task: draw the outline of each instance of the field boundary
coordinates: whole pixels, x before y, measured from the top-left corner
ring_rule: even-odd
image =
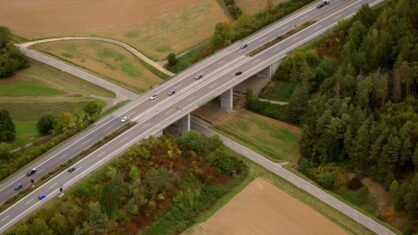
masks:
[[[142,53],[131,46],[123,42],[116,40],[108,38],[100,37],[81,37],[65,37],[51,38],[32,41],[16,44],[16,46],[26,48],[28,49],[31,46],[38,44],[52,42],[70,40],[85,40],[100,41],[110,43],[121,47],[127,50],[141,61],[145,63],[144,66],[152,72],[157,72],[149,68],[150,66],[167,76],[171,77],[175,75],[175,74],[167,70],[159,64],[146,56]],[[157,76],[161,76],[161,74],[156,74]]]

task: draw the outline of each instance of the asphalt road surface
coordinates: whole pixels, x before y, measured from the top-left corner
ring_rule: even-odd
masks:
[[[201,62],[153,90],[146,95],[158,94],[158,98],[154,100],[147,100],[147,96],[138,98],[108,118],[116,123],[121,116],[128,116],[137,123],[134,127],[123,133],[73,165],[77,170],[71,173],[64,171],[37,188],[26,196],[0,214],[0,233],[6,230],[12,225],[42,205],[55,196],[59,194],[59,185],[63,184],[66,189],[78,180],[109,161],[141,139],[157,132],[230,88],[266,67],[270,64],[283,58],[287,52],[317,36],[335,25],[338,20],[349,17],[364,4],[375,5],[383,0],[354,0],[348,1],[336,0],[324,8],[318,9],[313,6],[309,6],[294,14],[229,47]],[[248,52],[286,32],[294,27],[314,18],[316,23],[301,31],[287,38],[253,57],[245,56]],[[365,220],[364,226],[380,234],[393,234],[382,226],[357,212],[353,214],[353,210],[340,209],[342,212],[360,222]],[[324,202],[338,209],[339,202],[332,198],[324,198]],[[305,182],[295,181],[289,181],[303,188]],[[39,201],[37,198],[41,193],[47,195],[45,199]],[[176,94],[172,96],[166,95],[170,90],[177,90]],[[197,81],[193,78],[201,73],[205,76]],[[106,134],[105,127],[99,128],[102,137]],[[246,49],[240,49],[241,44],[249,44]],[[235,71],[242,71],[241,76],[235,76]],[[58,158],[54,157],[50,161],[62,162]],[[99,124],[105,125],[106,120]],[[361,221],[356,218],[361,216]]]

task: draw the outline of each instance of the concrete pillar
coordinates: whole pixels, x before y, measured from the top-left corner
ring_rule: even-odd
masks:
[[[279,61],[272,64],[268,67],[264,69],[257,73],[257,76],[261,78],[264,78],[271,79],[277,70],[279,66],[280,62],[281,61]]]
[[[232,112],[233,110],[233,88],[232,88],[228,90],[221,95],[221,110],[225,112]]]
[[[177,122],[179,135],[182,135],[190,131],[190,113],[189,113],[186,115]]]

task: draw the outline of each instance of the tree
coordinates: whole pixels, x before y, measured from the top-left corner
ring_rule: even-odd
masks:
[[[40,118],[37,123],[37,128],[38,132],[42,135],[46,135],[51,134],[54,128],[55,122],[56,122],[56,118],[52,115],[50,114],[48,114],[41,117]]]
[[[177,62],[178,62],[175,54],[174,53],[170,53],[167,57],[168,64],[169,66],[173,66],[177,64]]]
[[[51,229],[52,228],[56,235],[57,234],[65,234],[68,227],[67,221],[65,217],[62,214],[58,212],[57,211],[49,221],[49,225]]]
[[[396,195],[397,191],[398,193],[399,187],[399,182],[397,180],[393,180],[389,188],[390,192],[394,195]]]
[[[96,115],[100,114],[101,110],[101,107],[97,102],[93,101],[86,104],[83,109],[86,114],[91,118],[95,117]]]
[[[407,194],[406,192],[405,199],[405,209],[408,215],[415,219],[418,218],[418,174],[415,174],[415,175],[410,184],[408,187]]]
[[[11,34],[10,30],[6,27],[2,26],[0,26],[0,49],[6,48],[6,47],[8,43],[11,39]]]
[[[7,110],[1,110],[0,113],[0,142],[3,141],[13,141],[15,138],[16,133],[15,129],[15,125],[12,120]]]
[[[7,158],[8,157],[11,150],[11,148],[10,144],[6,143],[0,143],[0,160],[3,159]]]

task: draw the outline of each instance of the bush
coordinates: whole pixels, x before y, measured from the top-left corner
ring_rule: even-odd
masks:
[[[177,64],[177,62],[178,62],[175,54],[174,53],[170,53],[167,57],[168,64],[169,66],[173,66]]]
[[[15,125],[12,120],[8,111],[6,110],[1,110],[0,113],[0,142],[3,141],[13,141],[15,138],[16,133],[15,129]],[[0,63],[1,65],[1,61]]]
[[[335,179],[336,179],[335,175],[330,172],[326,171],[324,171],[315,176],[315,181],[319,183],[320,185],[326,189],[333,189],[335,184]]]
[[[232,175],[240,170],[242,164],[239,160],[223,149],[222,148],[218,148],[218,149],[208,155],[206,158],[209,164],[219,169],[223,175]]]
[[[0,78],[9,76],[13,74],[17,70],[28,66],[28,61],[26,57],[11,43],[12,36],[10,31],[7,27],[0,26]]]
[[[51,134],[54,128],[55,122],[56,122],[56,118],[52,115],[50,114],[48,114],[41,117],[40,118],[37,123],[37,128],[38,132],[42,135],[46,135]]]

